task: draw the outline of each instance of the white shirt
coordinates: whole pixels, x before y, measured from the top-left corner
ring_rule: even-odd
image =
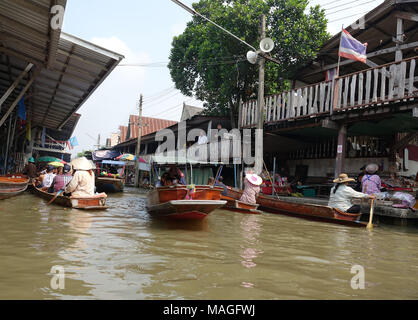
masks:
[[[75,172],[72,180],[70,182],[66,187],[65,192],[68,193],[72,193],[72,196],[81,197],[86,196],[90,196],[94,195],[95,179],[94,173],[90,174],[88,171],[83,171],[79,170]]]
[[[43,187],[48,187],[48,189],[51,185],[55,176],[56,175],[52,173],[48,173],[44,175],[42,182]]]
[[[364,193],[355,191],[355,190],[348,186],[343,184],[344,185],[339,186],[337,191],[334,194],[335,185],[331,190],[328,206],[339,209],[340,210],[344,212],[345,212],[352,206],[351,199],[354,198],[364,198],[368,197],[368,195]]]
[[[198,141],[198,145],[205,144],[208,142],[207,136],[199,136]]]

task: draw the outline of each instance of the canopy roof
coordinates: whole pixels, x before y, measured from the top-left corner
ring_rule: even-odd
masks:
[[[29,1],[19,0],[1,0],[0,5],[0,95],[1,97],[27,66],[30,62],[33,65],[10,96],[0,108],[0,117],[4,116],[12,103],[32,77],[35,76],[32,84],[24,96],[27,110],[27,118],[32,121],[32,126],[41,126],[51,129],[72,132],[78,120],[74,115],[83,104],[123,58],[123,56],[63,32],[59,29],[51,28],[51,8],[55,5],[60,5],[65,8],[66,0],[58,0],[54,1],[46,0]]]

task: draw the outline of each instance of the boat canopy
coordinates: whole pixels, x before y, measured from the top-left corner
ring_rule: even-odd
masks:
[[[107,164],[114,165],[125,166],[126,164],[126,162],[122,161],[106,160],[101,161],[102,164]]]

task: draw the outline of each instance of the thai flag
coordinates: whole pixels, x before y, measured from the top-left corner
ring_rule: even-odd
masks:
[[[344,57],[348,59],[359,61],[366,63],[367,57],[366,55],[367,43],[362,43],[350,35],[350,33],[343,29],[341,35],[341,42],[339,52],[339,56]]]

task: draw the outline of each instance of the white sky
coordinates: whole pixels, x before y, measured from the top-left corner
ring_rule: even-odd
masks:
[[[191,17],[189,13],[169,0],[123,0],[119,1],[103,0],[68,0],[64,20],[63,31],[77,36],[124,55],[125,59],[120,64],[147,64],[147,66],[118,66],[78,111],[82,115],[74,133],[80,145],[72,150],[73,155],[83,150],[93,149],[100,133],[102,145],[112,132],[117,132],[119,125],[127,125],[129,115],[139,113],[137,108],[140,94],[144,95],[143,115],[172,120],[179,121],[183,102],[196,106],[202,106],[202,102],[182,95],[173,85],[167,66],[172,37],[182,33]],[[320,4],[325,8],[328,20],[328,31],[332,34],[340,32],[342,25],[347,26],[384,1],[380,0],[311,0],[310,5]],[[183,0],[189,7],[194,0]]]

